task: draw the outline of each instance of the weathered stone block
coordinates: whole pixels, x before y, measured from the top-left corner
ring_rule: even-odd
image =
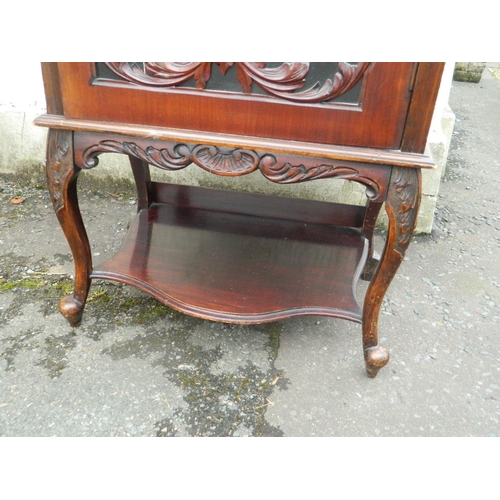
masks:
[[[454,81],[477,83],[481,80],[482,74],[486,66],[486,62],[456,62],[455,65],[455,69],[453,77]]]
[[[417,225],[414,233],[424,233],[429,234],[432,230],[437,200],[437,196],[430,196],[424,194],[421,200],[421,204],[418,216]]]

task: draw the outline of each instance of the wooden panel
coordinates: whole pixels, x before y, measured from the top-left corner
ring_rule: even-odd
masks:
[[[222,91],[283,98],[292,102],[326,102],[359,104],[361,80],[370,63],[305,62],[268,62],[260,63],[238,62],[220,63],[202,62],[187,63],[151,62],[96,62],[97,78],[100,82],[136,85],[143,87],[153,87],[158,88],[181,87],[185,89],[204,89],[217,92]]]
[[[113,85],[93,85],[94,65],[89,63],[58,63],[65,115],[70,118],[144,125],[267,138],[330,144],[399,149],[410,96],[409,88],[415,63],[375,63],[366,71],[361,92],[361,106],[347,105],[297,104],[280,99],[239,94],[186,89],[160,89]]]
[[[418,69],[416,74],[415,81],[413,85],[414,89],[409,110],[402,143],[400,150],[413,153],[423,153],[426,146],[428,133],[431,123],[434,110],[434,104],[438,94],[440,86],[444,63],[419,63]]]
[[[64,113],[62,98],[59,79],[59,75],[57,63],[42,63],[42,74],[44,83],[45,95],[46,99],[47,113],[57,115],[63,115]]]

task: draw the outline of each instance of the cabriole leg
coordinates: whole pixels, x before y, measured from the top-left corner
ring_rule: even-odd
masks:
[[[421,192],[420,179],[420,170],[416,169],[400,167],[394,167],[392,173],[386,201],[386,209],[389,219],[389,229],[382,257],[366,293],[363,311],[363,346],[366,370],[369,377],[374,378],[380,369],[389,362],[389,355],[386,349],[378,345],[378,317],[383,298],[404,257],[405,252],[410,242],[416,222],[420,201]]]
[[[75,266],[75,282],[73,294],[62,299],[59,304],[59,310],[73,327],[78,325],[81,320],[90,285],[90,276],[92,268],[92,264],[90,247],[78,204],[77,193],[77,178],[81,169],[74,164],[73,143],[73,135],[71,131],[50,129],[48,137],[46,170],[49,190],[55,212],[72,252]]]

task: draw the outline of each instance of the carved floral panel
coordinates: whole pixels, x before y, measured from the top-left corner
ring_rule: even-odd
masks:
[[[300,62],[286,63],[244,62],[184,62],[180,63],[152,62],[141,63],[133,62],[111,62],[107,63],[96,63],[97,80],[117,81],[126,84],[159,89],[192,89],[219,92],[231,92],[274,97],[298,103],[323,103],[331,101],[353,104],[359,104],[362,80],[371,63],[314,63]]]

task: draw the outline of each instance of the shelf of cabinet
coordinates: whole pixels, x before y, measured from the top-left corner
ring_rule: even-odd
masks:
[[[184,197],[199,199],[194,208],[180,204],[154,204],[148,209],[141,210],[131,224],[121,249],[112,258],[93,270],[92,278],[110,279],[133,285],[151,294],[164,303],[178,310],[208,319],[236,323],[258,323],[307,314],[334,316],[360,322],[361,310],[355,295],[356,283],[366,261],[368,242],[357,229],[309,221],[324,220],[329,203],[300,200],[278,199],[278,204],[287,204],[286,218],[276,216],[276,197],[183,187]],[[227,195],[239,210],[229,213]]]

